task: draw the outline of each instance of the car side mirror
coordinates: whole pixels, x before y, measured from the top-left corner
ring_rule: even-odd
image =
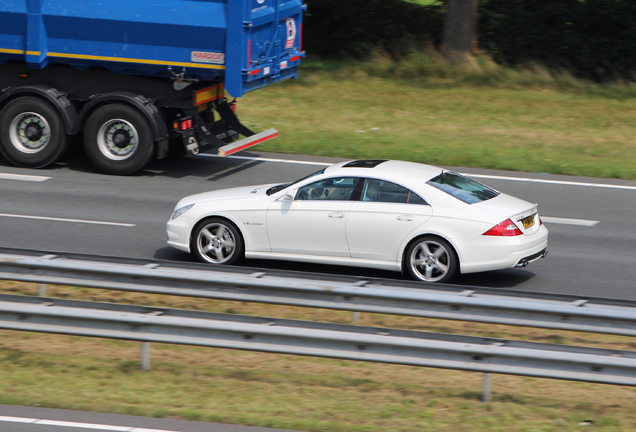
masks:
[[[283,200],[288,201],[293,201],[297,193],[297,189],[296,189],[289,191],[284,195]]]

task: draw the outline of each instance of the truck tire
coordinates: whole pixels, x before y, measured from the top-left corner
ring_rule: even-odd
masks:
[[[144,168],[152,156],[154,151],[153,137],[150,125],[144,116],[137,109],[125,104],[113,103],[98,108],[89,116],[84,129],[84,146],[88,157],[98,169],[107,174],[122,175],[130,175]]]
[[[42,168],[55,162],[68,147],[68,139],[62,117],[53,105],[41,98],[33,96],[22,96],[11,101],[0,111],[0,151],[7,160],[14,165],[29,168]]]

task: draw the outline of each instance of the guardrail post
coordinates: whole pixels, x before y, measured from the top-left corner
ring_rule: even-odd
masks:
[[[352,312],[352,323],[357,325],[360,319],[360,312]]]
[[[482,390],[482,394],[481,401],[484,402],[489,402],[490,400],[491,394],[491,390],[490,373],[484,373],[483,377]]]
[[[150,342],[142,342],[141,367],[140,365],[140,370],[149,370],[150,366]]]
[[[42,283],[38,285],[38,296],[41,297],[45,297],[46,295],[46,289],[47,285],[43,283]]]

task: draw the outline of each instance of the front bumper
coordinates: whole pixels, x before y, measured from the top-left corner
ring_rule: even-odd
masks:
[[[167,238],[167,243],[172,247],[185,252],[190,252],[190,236],[192,225],[192,221],[185,216],[181,216],[176,219],[171,220],[166,224]]]

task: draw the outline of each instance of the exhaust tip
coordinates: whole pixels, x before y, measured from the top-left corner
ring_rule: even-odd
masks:
[[[521,259],[514,267],[515,268],[521,268],[525,267],[530,263],[538,260],[547,256],[548,252],[547,248],[540,251],[540,252],[530,256]]]

